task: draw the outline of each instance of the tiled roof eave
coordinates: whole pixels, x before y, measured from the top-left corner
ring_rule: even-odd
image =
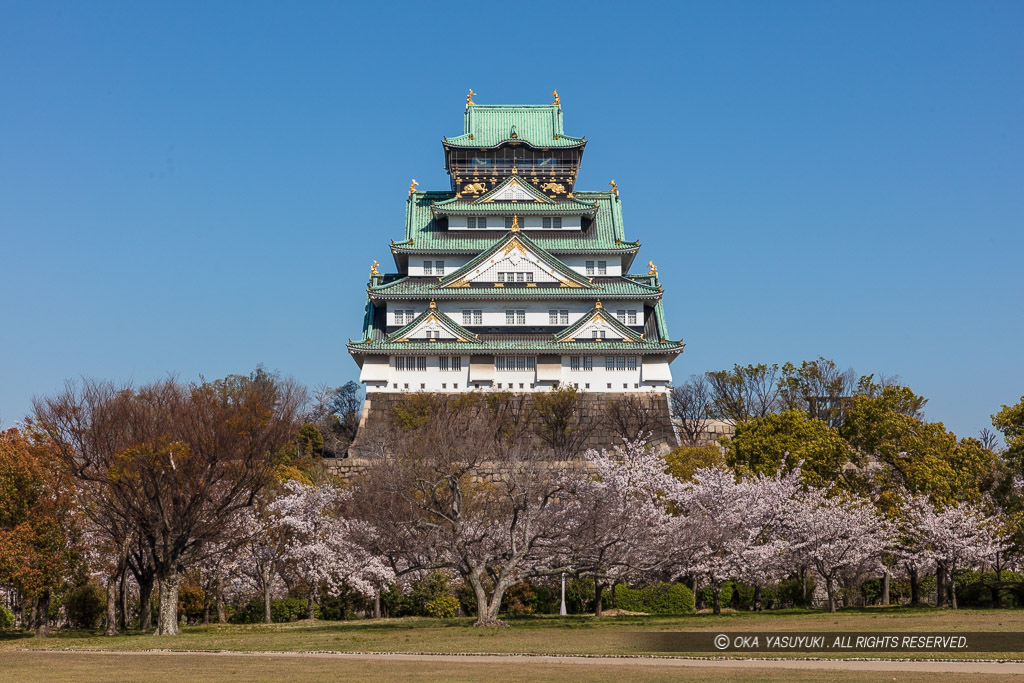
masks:
[[[524,289],[510,288],[504,290],[488,288],[447,288],[425,292],[413,292],[393,293],[386,290],[371,290],[369,294],[372,300],[424,300],[432,298],[438,301],[455,300],[575,300],[592,301],[596,299],[607,300],[633,300],[656,301],[661,299],[662,292],[616,292],[579,288]]]
[[[622,342],[610,341],[594,343],[590,341],[535,343],[520,342],[489,343],[447,342],[442,340],[437,342],[422,342],[414,341],[404,342],[376,341],[368,343],[352,342],[347,347],[350,353],[356,353],[380,355],[385,354],[428,353],[447,354],[453,351],[464,351],[476,354],[487,354],[499,352],[566,353],[579,353],[626,352],[639,355],[677,354],[683,352],[684,344],[680,341],[668,341],[664,343],[644,342]]]
[[[493,150],[510,143],[522,144],[533,149],[565,149],[584,148],[587,144],[585,139],[562,135],[555,139],[543,143],[533,142],[523,136],[514,138],[508,137],[490,145],[482,146],[477,142],[475,138],[471,139],[469,133],[459,136],[445,139],[441,142],[445,149],[466,149]]]
[[[544,248],[547,252],[554,255],[563,254],[620,254],[637,253],[641,247],[636,244],[625,244],[613,246],[566,248]],[[396,243],[390,246],[393,253],[419,254],[455,254],[459,255],[478,254],[481,250],[477,248],[458,249],[454,248],[420,248],[413,245]]]

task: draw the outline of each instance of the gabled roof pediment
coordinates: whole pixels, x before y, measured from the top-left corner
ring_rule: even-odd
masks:
[[[404,341],[429,338],[441,342],[479,343],[478,336],[467,330],[436,308],[436,304],[432,301],[426,311],[404,327],[387,336],[387,341]]]
[[[511,175],[498,184],[492,189],[472,201],[473,204],[485,204],[499,202],[533,202],[555,204],[554,200],[547,196],[540,190],[524,179],[517,175]]]
[[[596,337],[615,341],[638,342],[642,340],[641,334],[637,333],[626,326],[604,309],[599,300],[594,308],[569,327],[555,334],[554,342],[568,342],[581,341],[592,342]],[[593,334],[598,331],[598,335]]]
[[[531,273],[533,284],[550,284],[557,283],[562,287],[597,289],[591,279],[576,272],[514,228],[507,236],[449,275],[441,279],[438,288],[449,288],[470,287],[474,282],[487,283],[501,282],[496,273],[520,272]]]

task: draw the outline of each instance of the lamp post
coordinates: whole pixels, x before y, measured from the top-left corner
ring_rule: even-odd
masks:
[[[561,574],[561,596],[560,615],[563,616],[567,615],[566,605],[565,598],[565,574],[563,571]]]

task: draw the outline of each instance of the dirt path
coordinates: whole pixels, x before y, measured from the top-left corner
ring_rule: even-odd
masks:
[[[350,661],[373,661],[443,663],[516,664],[571,664],[575,666],[669,667],[727,669],[811,670],[857,672],[895,672],[1005,675],[1024,675],[1024,662],[976,661],[846,660],[811,659],[713,659],[658,657],[573,656],[474,654],[392,654],[370,653],[262,651],[258,652],[141,650],[125,651],[103,650],[51,650],[23,649],[18,652],[48,654],[150,656],[272,657],[328,658]]]

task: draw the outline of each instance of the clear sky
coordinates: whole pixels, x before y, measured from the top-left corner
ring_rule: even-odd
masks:
[[[740,2],[666,3],[19,2],[0,0],[0,283],[4,324],[0,330],[0,423],[11,427],[28,412],[32,395],[52,393],[68,378],[85,376],[145,382],[173,372],[186,379],[250,372],[259,362],[310,385],[343,383],[359,374],[344,345],[360,333],[368,268],[374,259],[393,270],[388,241],[402,238],[407,185],[414,176],[422,189],[447,189],[440,138],[461,133],[465,92],[473,87],[479,103],[547,103],[558,88],[568,134],[588,137],[578,187],[603,190],[613,177],[621,190],[627,235],[644,243],[636,264],[656,261],[664,285],[670,331],[688,344],[673,366],[675,377],[741,364],[829,357],[862,373],[894,374],[929,399],[927,417],[965,435],[989,425],[989,414],[1024,395],[1024,39],[1024,2]]]

